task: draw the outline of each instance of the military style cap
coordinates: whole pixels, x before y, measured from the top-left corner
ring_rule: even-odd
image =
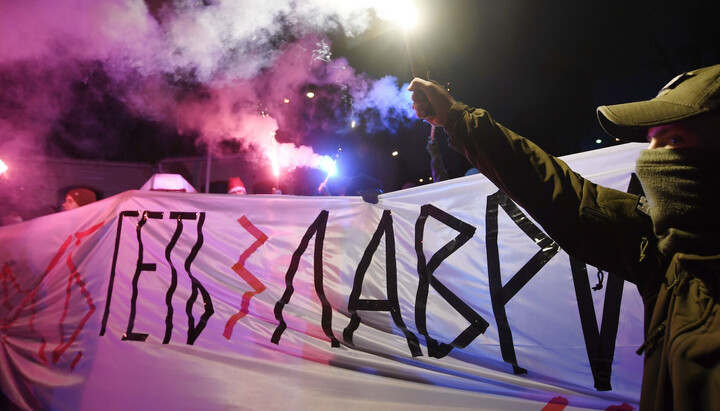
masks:
[[[647,128],[671,123],[714,110],[720,109],[720,64],[679,74],[663,87],[655,98],[644,101],[598,107],[597,114],[600,124],[607,133],[621,140],[630,141],[647,141]]]

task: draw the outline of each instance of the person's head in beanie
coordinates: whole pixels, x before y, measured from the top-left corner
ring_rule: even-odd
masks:
[[[363,195],[363,192],[370,191],[376,191],[379,193],[383,193],[383,188],[382,183],[378,180],[365,174],[359,174],[351,179],[348,184],[345,190],[345,196],[359,196]]]
[[[383,184],[378,180],[363,173],[352,178],[349,182],[345,190],[345,196],[362,196],[364,201],[374,204],[378,204],[378,195],[383,193]]]
[[[66,195],[65,200],[62,205],[63,210],[67,211],[73,209],[78,208],[96,201],[96,196],[94,192],[88,189],[82,188],[77,188],[69,190]]]
[[[243,182],[240,177],[230,177],[228,183],[228,191],[227,189],[228,194],[241,195],[246,195],[247,193],[245,186]]]

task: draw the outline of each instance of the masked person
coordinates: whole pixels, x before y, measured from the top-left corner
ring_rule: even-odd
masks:
[[[576,258],[619,276],[637,285],[645,306],[645,341],[638,351],[645,354],[640,410],[720,410],[720,215],[718,208],[720,189],[720,64],[683,73],[668,83],[655,98],[645,101],[598,107],[598,118],[605,131],[617,138],[633,141],[649,141],[650,145],[638,157],[636,170],[647,199],[594,184],[573,171],[562,161],[546,153],[533,143],[494,121],[488,112],[459,103],[439,85],[416,78],[409,86],[417,115],[434,125],[444,127],[452,147],[465,155],[475,167],[529,213],[563,249]]]

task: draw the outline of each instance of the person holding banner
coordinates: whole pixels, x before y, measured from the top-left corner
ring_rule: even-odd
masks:
[[[246,195],[247,193],[245,185],[240,177],[230,177],[228,181],[228,185],[227,192],[228,194],[239,195]]]
[[[458,102],[438,84],[417,78],[409,86],[417,116],[446,130],[452,147],[465,155],[476,168],[530,214],[560,246],[577,259],[620,276],[637,285],[645,306],[645,341],[638,351],[645,354],[640,410],[661,410],[720,409],[720,216],[718,209],[720,190],[720,64],[683,73],[670,81],[655,98],[645,101],[598,107],[597,116],[607,134],[626,141],[649,141],[650,146],[638,157],[636,171],[647,198],[599,186],[577,174],[562,161],[546,153],[535,144],[496,122],[488,112]]]
[[[66,193],[65,200],[61,205],[64,211],[75,209],[94,202],[97,200],[96,194],[92,190],[84,188],[76,188],[70,190]]]

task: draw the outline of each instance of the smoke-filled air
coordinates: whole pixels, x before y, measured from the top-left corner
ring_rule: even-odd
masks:
[[[0,155],[64,154],[87,158],[126,160],[128,152],[147,151],[144,160],[157,160],[158,146],[209,146],[216,156],[245,149],[270,162],[267,153],[280,151],[280,166],[289,169],[299,166],[316,167],[321,160],[309,143],[347,128],[353,120],[369,131],[397,127],[411,117],[411,103],[405,86],[392,77],[373,79],[351,68],[345,59],[332,56],[331,36],[359,37],[382,12],[380,1],[201,0],[0,0]],[[156,138],[150,144],[148,134]]]

